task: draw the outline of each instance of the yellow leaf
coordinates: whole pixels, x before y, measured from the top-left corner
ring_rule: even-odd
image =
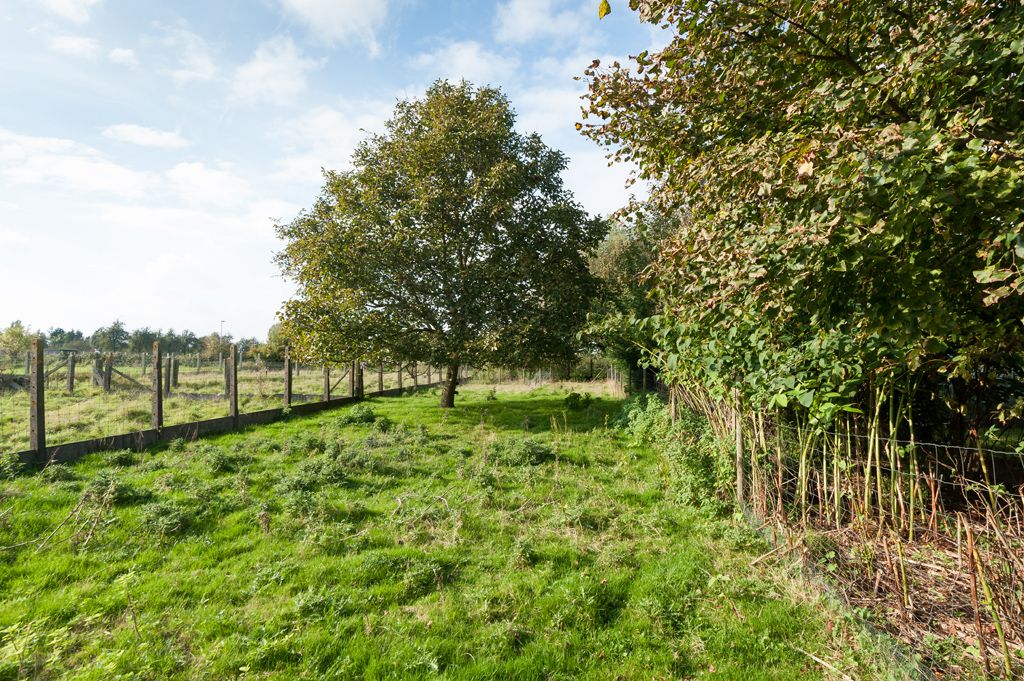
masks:
[[[606,16],[611,13],[611,8],[608,0],[601,0],[598,11],[599,15],[599,19],[602,19]]]

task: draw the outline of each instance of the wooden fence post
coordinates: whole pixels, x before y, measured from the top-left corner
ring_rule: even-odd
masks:
[[[151,425],[152,429],[158,429],[162,428],[163,422],[163,399],[161,373],[162,365],[162,361],[161,350],[159,341],[154,341],[152,352],[152,402]]]
[[[112,388],[112,377],[113,357],[112,353],[108,353],[104,361],[102,379],[103,388],[104,392],[110,392]]]
[[[418,375],[418,362],[413,362],[412,369],[412,373],[414,388],[418,388],[419,384]]]
[[[28,367],[30,394],[30,449],[35,452],[36,459],[39,464],[46,464],[45,402],[45,381],[44,360],[45,342],[39,337],[35,337],[32,341]]]
[[[290,351],[287,346],[284,351],[284,370],[285,374],[284,395],[284,406],[287,408],[291,406],[292,400],[293,383],[292,364],[290,356]]]
[[[69,395],[74,394],[76,365],[76,352],[72,352],[68,354],[67,377],[67,391]]]
[[[31,350],[27,350],[25,354],[25,369],[24,374],[28,377],[31,373],[32,361],[32,357]]]
[[[94,354],[92,364],[92,374],[91,379],[92,385],[98,387],[102,385],[101,356],[97,354]]]
[[[322,400],[326,402],[330,400],[331,391],[330,378],[330,371],[329,367],[325,365],[323,368],[323,379]]]
[[[380,363],[378,369],[378,392],[383,392],[384,388],[384,367],[383,363]]]
[[[742,510],[744,504],[745,496],[744,445],[742,427],[742,417],[740,399],[738,390],[734,390],[734,418],[735,442],[736,496],[739,508]]]
[[[357,359],[354,365],[356,370],[356,380],[357,396],[361,399],[365,397],[364,377],[363,368],[363,362]]]
[[[403,367],[401,361],[398,365],[398,369],[397,376],[398,386],[397,386],[400,391],[403,389]]]
[[[145,376],[146,370],[146,359],[145,352],[140,352],[140,376]]]
[[[426,367],[427,384],[429,385],[432,384],[432,369],[429,363]]]
[[[356,378],[355,374],[356,370],[356,365],[355,360],[349,363],[347,370],[349,372],[348,377],[349,378],[348,383],[349,390],[348,391],[350,397],[357,397]]]
[[[163,388],[164,396],[170,396],[171,381],[172,355],[170,353],[165,361],[163,380]]]
[[[229,415],[232,419],[233,423],[233,427],[237,427],[238,407],[237,360],[238,362],[237,346],[232,344],[229,349],[228,365],[229,389]]]
[[[178,386],[180,359],[176,356],[172,356],[172,365],[171,386],[175,388],[179,387]]]

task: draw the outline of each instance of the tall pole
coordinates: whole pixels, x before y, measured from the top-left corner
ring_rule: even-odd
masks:
[[[34,451],[38,462],[43,465],[46,461],[45,406],[45,381],[44,360],[45,342],[38,336],[32,339],[29,368],[30,382],[30,449]]]
[[[290,356],[290,349],[286,346],[284,353],[284,369],[285,375],[284,398],[284,405],[286,408],[291,406],[292,398],[293,381],[292,368],[292,362]]]
[[[162,361],[161,350],[159,341],[154,341],[152,348],[152,404],[151,427],[154,429],[160,429],[163,424],[163,398],[161,374],[162,366]]]
[[[237,427],[238,407],[238,378],[237,369],[238,353],[236,344],[231,344],[229,351],[229,415],[233,421],[233,425]]]

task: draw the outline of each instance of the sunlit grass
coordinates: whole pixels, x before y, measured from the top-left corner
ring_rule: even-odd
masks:
[[[820,596],[804,595],[800,584],[751,560],[768,549],[758,537],[727,520],[711,518],[678,503],[664,461],[653,451],[632,446],[612,424],[620,402],[606,395],[581,412],[564,410],[564,392],[548,389],[514,392],[461,389],[457,408],[441,412],[433,395],[371,400],[361,405],[141,454],[96,454],[77,463],[4,481],[0,499],[0,546],[0,579],[0,677],[135,678],[418,678],[797,679],[822,677],[822,668],[807,652],[862,679],[875,675],[848,619]]]

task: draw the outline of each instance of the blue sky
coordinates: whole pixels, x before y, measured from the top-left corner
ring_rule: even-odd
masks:
[[[589,212],[607,214],[628,200],[627,167],[608,168],[603,151],[575,131],[583,85],[573,79],[594,59],[622,59],[659,42],[660,36],[617,1],[610,17],[597,21],[597,0],[238,0],[157,2],[153,0],[4,0],[0,12],[0,327],[17,318],[35,328],[74,327],[88,332],[119,317],[127,325],[214,331],[224,318],[226,333],[263,337],[292,287],[280,277],[271,257],[280,247],[274,236],[272,219],[288,220],[317,196],[321,167],[344,169],[353,146],[369,131],[379,130],[398,99],[418,96],[435,78],[466,78],[475,83],[502,86],[518,112],[520,129],[539,132],[549,145],[567,152],[571,161],[564,180]]]

